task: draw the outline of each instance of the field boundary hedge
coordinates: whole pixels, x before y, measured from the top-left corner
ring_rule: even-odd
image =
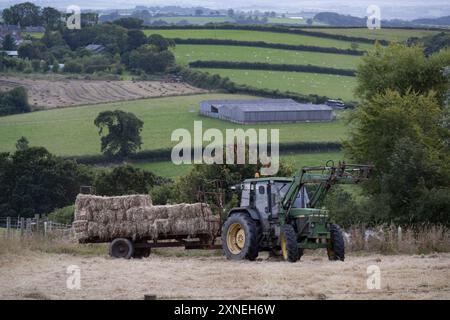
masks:
[[[145,161],[150,162],[171,161],[172,148],[166,148],[164,149],[146,150],[138,152],[127,157],[119,157],[109,156],[101,154],[97,155],[67,156],[62,158],[67,159],[74,160],[81,164],[90,165],[112,163],[119,163],[125,161]],[[279,146],[280,154],[297,153],[331,152],[337,151],[341,151],[343,145],[339,142],[290,142],[286,143],[280,143]],[[191,158],[193,158],[193,154],[194,150],[192,150]],[[267,149],[270,150],[270,144]]]
[[[259,70],[281,71],[294,72],[316,73],[323,74],[327,74],[347,76],[356,76],[356,70],[344,69],[340,69],[329,67],[314,66],[309,64],[307,65],[281,64],[275,64],[255,62],[237,62],[221,61],[207,60],[209,61],[202,60],[199,60],[189,63],[189,67],[194,68],[209,68],[232,69]]]
[[[292,27],[282,26],[276,26],[272,25],[268,26],[246,25],[225,24],[212,24],[198,25],[176,26],[145,26],[145,29],[151,30],[152,29],[177,30],[184,29],[229,30],[240,30],[259,31],[283,33],[302,35],[337,40],[373,44],[377,42],[383,45],[388,45],[390,41],[371,39],[363,37],[349,36],[328,33],[315,31],[306,31]]]
[[[170,38],[178,45],[186,44],[195,45],[216,45],[239,46],[246,46],[251,47],[266,48],[297,51],[316,52],[334,54],[341,54],[348,55],[361,56],[366,52],[364,51],[349,49],[341,49],[333,47],[326,47],[303,45],[295,45],[276,43],[269,43],[262,41],[244,41],[238,40],[220,39],[202,38],[198,39],[192,38],[183,39],[179,38]]]

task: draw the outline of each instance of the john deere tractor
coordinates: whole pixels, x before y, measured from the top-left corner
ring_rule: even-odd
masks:
[[[230,210],[222,228],[222,246],[227,258],[234,260],[255,260],[260,251],[269,251],[275,254],[281,254],[284,260],[291,262],[297,262],[303,254],[304,249],[313,249],[326,248],[330,260],[344,260],[345,256],[344,240],[340,227],[329,220],[328,211],[317,207],[324,198],[332,186],[338,184],[353,184],[366,180],[372,168],[367,165],[354,165],[339,163],[336,167],[330,160],[325,166],[311,167],[303,167],[293,178],[273,177],[248,179],[233,189],[241,191],[241,205]],[[314,191],[307,192],[307,185],[314,185]]]

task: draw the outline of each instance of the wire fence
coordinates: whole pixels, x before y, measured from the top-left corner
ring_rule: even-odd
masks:
[[[42,218],[37,215],[33,218],[15,217],[0,217],[0,236],[4,236],[5,238],[20,237],[39,235],[46,237],[55,236],[65,237],[66,236],[70,236],[72,232],[72,228],[71,224],[63,224],[54,222],[45,217]]]

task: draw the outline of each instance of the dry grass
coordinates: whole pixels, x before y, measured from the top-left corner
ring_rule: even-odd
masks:
[[[83,105],[88,105],[108,102],[132,100],[147,98],[202,93],[206,92],[205,90],[196,88],[184,83],[171,83],[160,81],[116,81],[94,80],[72,80],[65,78],[54,80],[12,76],[2,76],[0,79],[0,91],[10,89],[14,87],[21,86],[25,87],[28,92],[29,102],[32,108],[36,110]]]
[[[45,237],[38,235],[34,235],[32,236],[27,236],[20,238],[18,235],[10,239],[2,239],[0,242],[0,256],[13,255],[17,255],[26,256],[33,252],[38,253],[65,254],[77,256],[102,256],[107,254],[107,244],[88,244],[82,245],[77,243],[75,239],[55,237]]]
[[[291,263],[269,260],[266,255],[254,262],[231,262],[222,257],[164,257],[152,255],[146,259],[116,260],[105,257],[85,257],[57,254],[44,254],[31,251],[28,255],[0,255],[0,299],[143,299],[144,294],[155,294],[160,299],[450,299],[450,254],[436,254],[425,256],[388,256],[376,255],[358,256],[350,255],[345,262],[329,262],[324,251],[305,255],[300,263]],[[78,265],[81,270],[81,290],[71,290],[66,288],[67,268],[71,265]],[[369,265],[378,265],[381,271],[381,290],[371,290],[366,287],[367,269]]]
[[[448,229],[443,226],[435,225],[412,227],[414,226],[401,228],[392,226],[379,226],[368,231],[362,226],[356,226],[351,228],[348,232],[350,236],[350,241],[347,245],[347,251],[359,252],[359,251],[380,253],[387,254],[426,254],[436,252],[450,252],[450,233]]]
[[[345,262],[328,262],[325,250],[307,251],[301,261],[293,264],[270,258],[263,252],[255,262],[244,261],[236,262],[226,260],[220,250],[185,250],[181,248],[155,249],[149,258],[125,260],[108,258],[106,244],[78,244],[69,237],[44,238],[40,236],[6,239],[0,242],[0,299],[142,299],[145,294],[156,294],[159,299],[450,299],[450,253],[441,253],[400,255],[372,253],[368,250],[391,253],[402,251],[419,251],[424,252],[434,249],[445,249],[449,247],[441,247],[443,238],[448,240],[448,236],[444,229],[429,227],[427,232],[416,234],[403,232],[401,241],[394,237],[394,230],[387,234],[388,243],[368,241],[365,245],[369,249],[363,250],[362,237],[349,247],[353,252],[348,253]],[[81,290],[71,290],[66,288],[67,268],[70,264],[81,268]],[[381,290],[371,290],[367,288],[367,266],[377,265],[381,272]]]

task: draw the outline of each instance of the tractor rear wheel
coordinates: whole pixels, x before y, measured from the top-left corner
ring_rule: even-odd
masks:
[[[291,262],[296,262],[299,258],[299,251],[297,241],[297,235],[292,225],[286,224],[281,225],[280,234],[280,244],[282,253],[284,260]]]
[[[344,261],[345,257],[345,244],[342,232],[339,226],[335,224],[331,224],[330,227],[330,237],[331,237],[329,246],[327,249],[329,260],[334,261]]]
[[[241,213],[230,216],[225,222],[222,229],[222,247],[227,258],[233,260],[240,260],[247,259],[252,261],[257,258],[259,250],[259,231],[257,222],[252,220],[247,214]]]
[[[123,238],[116,238],[110,243],[109,248],[109,253],[111,257],[115,258],[119,258],[130,259],[134,254],[135,249],[133,244],[129,239]]]

